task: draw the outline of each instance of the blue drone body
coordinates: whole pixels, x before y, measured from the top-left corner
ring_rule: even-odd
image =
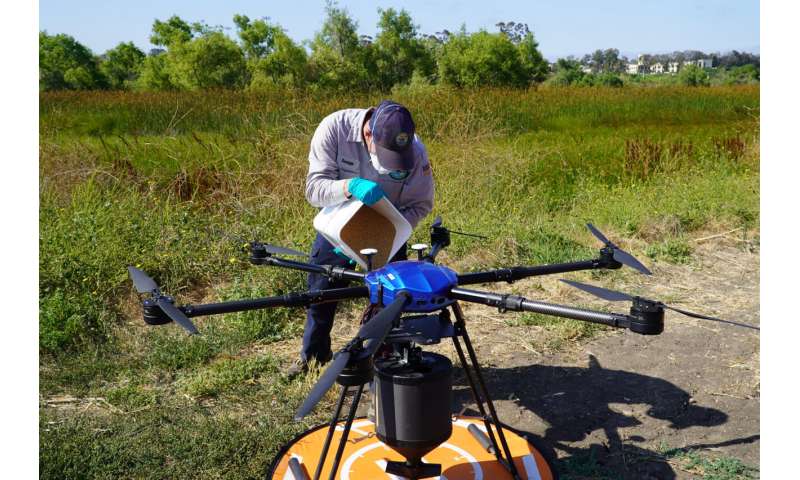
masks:
[[[365,276],[364,281],[369,290],[371,304],[379,303],[380,291],[382,287],[382,304],[387,305],[393,301],[398,291],[405,291],[411,295],[411,299],[404,310],[410,312],[430,312],[442,309],[455,301],[448,297],[449,290],[458,284],[458,278],[456,272],[446,267],[423,261],[400,261],[388,264],[379,269],[371,271]]]

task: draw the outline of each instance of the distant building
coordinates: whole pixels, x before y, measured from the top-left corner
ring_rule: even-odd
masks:
[[[704,69],[708,68],[712,68],[713,62],[711,58],[703,58],[705,59],[692,60],[688,60],[683,62],[683,66],[694,65],[700,68]]]
[[[713,62],[711,58],[706,58],[702,59],[699,59],[696,61],[696,65],[701,68],[705,69],[708,68],[712,68]]]
[[[586,74],[591,74],[592,72],[592,68],[589,66],[582,66],[581,69],[582,72]]]
[[[635,75],[645,73],[646,67],[642,64],[637,64],[639,63],[633,64],[633,63],[627,65],[626,71],[628,74]]]
[[[679,62],[669,62],[668,65],[668,71],[670,74],[674,74],[678,73],[680,64]]]
[[[650,66],[650,73],[657,74],[663,74],[664,72],[664,66],[662,63],[658,62]]]

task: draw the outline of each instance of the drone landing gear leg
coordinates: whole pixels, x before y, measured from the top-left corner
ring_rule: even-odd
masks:
[[[339,442],[333,465],[329,476],[329,480],[333,480],[335,477],[353,421],[355,417],[358,405],[364,388],[364,383],[357,386],[345,423],[343,432]],[[338,422],[347,392],[349,387],[342,384],[340,395],[332,418],[327,433],[313,479],[319,480],[328,452],[332,438]]]
[[[456,318],[453,340],[460,362],[463,368],[476,404],[482,417],[497,460],[509,471],[515,480],[522,480],[515,465],[499,419],[487,389],[478,363],[476,354],[467,333],[464,316],[459,304],[456,302],[451,306]],[[458,337],[462,338],[470,359],[468,364]],[[502,454],[493,430],[493,425],[502,445]],[[488,407],[489,415],[485,409]]]

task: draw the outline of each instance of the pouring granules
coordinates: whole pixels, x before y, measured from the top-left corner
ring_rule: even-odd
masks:
[[[378,250],[377,254],[373,256],[372,264],[373,268],[379,268],[387,264],[396,233],[395,227],[391,221],[367,205],[362,205],[341,230],[341,239],[356,253],[365,248],[374,248]],[[366,258],[360,255],[359,256],[366,262]]]

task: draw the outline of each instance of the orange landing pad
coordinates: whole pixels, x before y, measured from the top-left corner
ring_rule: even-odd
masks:
[[[484,424],[480,418],[461,416],[453,418],[452,437],[422,458],[425,463],[436,463],[442,466],[441,480],[491,480],[512,478],[509,472],[499,464],[494,456],[481,447],[480,443],[468,432],[467,427],[473,423],[485,432]],[[404,478],[386,473],[384,469],[387,461],[404,461],[403,457],[380,441],[375,434],[375,425],[364,417],[354,420],[335,479],[342,480],[400,480]],[[328,429],[327,423],[307,431],[285,447],[276,459],[268,478],[275,480],[296,480],[288,466],[289,461],[293,456],[298,459],[309,479],[313,478]],[[553,470],[541,453],[522,437],[507,428],[503,428],[513,458],[521,477],[531,480],[554,480]],[[344,422],[341,422],[334,433],[327,459],[320,478],[327,480],[342,433]]]

